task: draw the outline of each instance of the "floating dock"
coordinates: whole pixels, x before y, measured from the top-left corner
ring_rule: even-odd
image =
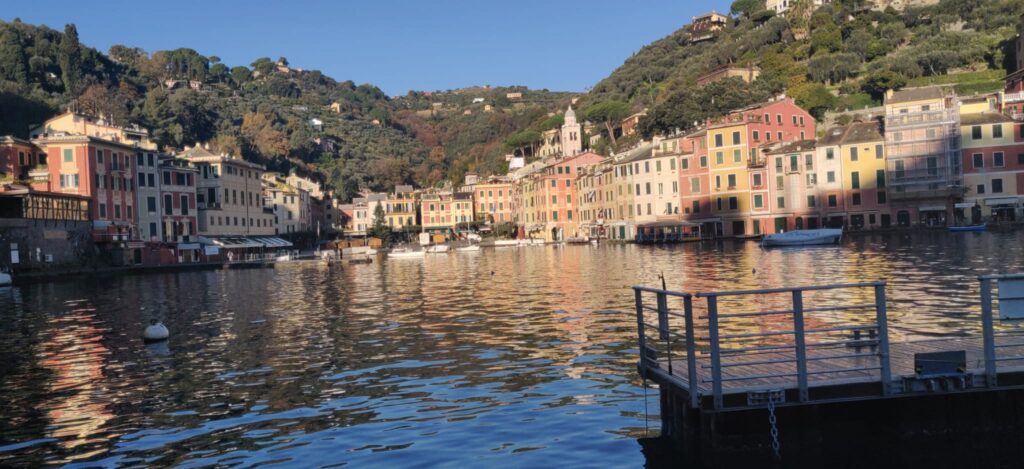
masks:
[[[981,276],[981,312],[977,316],[979,334],[890,343],[887,319],[885,282],[876,282],[737,291],[686,293],[634,286],[640,358],[637,369],[643,378],[659,384],[663,438],[671,440],[689,460],[708,467],[757,464],[761,465],[855,467],[870,464],[897,464],[917,466],[946,467],[955,460],[979,462],[995,467],[1014,467],[1024,456],[1024,327],[1024,274]]]

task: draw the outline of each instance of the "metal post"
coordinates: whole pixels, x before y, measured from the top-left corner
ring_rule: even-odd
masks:
[[[699,387],[698,368],[695,352],[695,346],[692,301],[691,296],[684,296],[684,309],[686,342],[687,364],[687,376],[690,389],[690,399],[692,408],[698,408],[700,403],[699,398]]]
[[[803,306],[801,290],[793,290],[792,296],[794,331],[796,346],[797,373],[798,377],[799,399],[802,402],[809,400],[808,389],[807,367],[805,335]]]
[[[638,344],[640,355],[640,366],[642,373],[642,375],[646,377],[646,372],[647,368],[646,364],[647,358],[646,354],[647,354],[644,325],[642,293],[640,289],[634,288],[635,294],[635,301],[638,329]]]
[[[891,394],[891,375],[887,321],[886,307],[885,282],[875,285],[876,315],[876,323],[879,329],[878,334],[879,354],[880,370],[882,385],[882,391],[883,395],[887,396]]]
[[[981,279],[981,297],[983,332],[983,345],[986,379],[986,386],[993,387],[997,385],[997,374],[995,356],[995,347],[991,287],[992,289],[992,279],[983,277]]]
[[[668,371],[671,376],[673,368],[672,362],[671,337],[669,331],[670,328],[668,314],[667,296],[664,290],[656,293],[659,334],[659,338],[665,342],[668,364]]]
[[[720,355],[720,350],[718,325],[717,296],[709,296],[707,301],[708,307],[709,331],[711,354],[713,397],[714,408],[719,409],[723,407]]]

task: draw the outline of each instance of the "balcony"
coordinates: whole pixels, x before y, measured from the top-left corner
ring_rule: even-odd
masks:
[[[887,114],[885,117],[885,123],[887,130],[902,126],[929,125],[946,123],[953,124],[959,120],[959,116],[958,112],[951,110],[936,110],[902,114]]]
[[[1024,102],[1024,91],[1019,91],[1021,92],[1005,93],[1003,99],[1004,103],[1020,102]]]
[[[197,205],[198,210],[220,210],[222,205],[218,202],[209,203],[205,202],[198,202]]]
[[[748,168],[762,168],[766,167],[767,163],[767,158],[762,157],[760,158],[754,157],[756,158],[749,158],[747,164]]]

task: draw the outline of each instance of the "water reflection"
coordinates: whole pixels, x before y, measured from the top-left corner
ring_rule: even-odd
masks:
[[[652,421],[645,420],[644,390],[636,375],[632,284],[657,285],[663,271],[669,287],[689,291],[754,288],[886,279],[893,339],[978,331],[976,274],[1021,269],[1022,235],[1011,233],[932,233],[859,236],[839,248],[762,250],[753,243],[731,241],[671,247],[577,246],[493,250],[351,266],[294,263],[266,269],[100,278],[0,290],[0,446],[0,466],[86,461],[107,466],[297,463],[307,466],[347,463],[355,465],[471,464],[548,465],[554,458],[592,466],[641,465],[645,458],[636,440],[656,423],[657,399],[653,390],[647,400]],[[139,336],[151,317],[162,319],[173,334],[166,344],[145,346]],[[857,320],[839,312],[809,318],[812,327]],[[728,325],[736,330],[769,330],[778,324],[752,319]],[[761,298],[754,304],[725,305],[736,310],[766,309],[787,299]],[[843,301],[871,302],[869,290]],[[807,300],[826,302],[840,299],[824,292]]]

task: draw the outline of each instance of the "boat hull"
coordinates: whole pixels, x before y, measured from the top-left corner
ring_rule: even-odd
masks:
[[[842,230],[836,229],[819,229],[817,230],[806,230],[775,234],[766,236],[762,240],[762,245],[767,247],[771,246],[782,247],[802,246],[831,245],[839,244],[842,236]]]
[[[950,232],[974,232],[985,231],[986,226],[982,224],[982,225],[961,226],[955,227],[950,227],[948,228]]]

